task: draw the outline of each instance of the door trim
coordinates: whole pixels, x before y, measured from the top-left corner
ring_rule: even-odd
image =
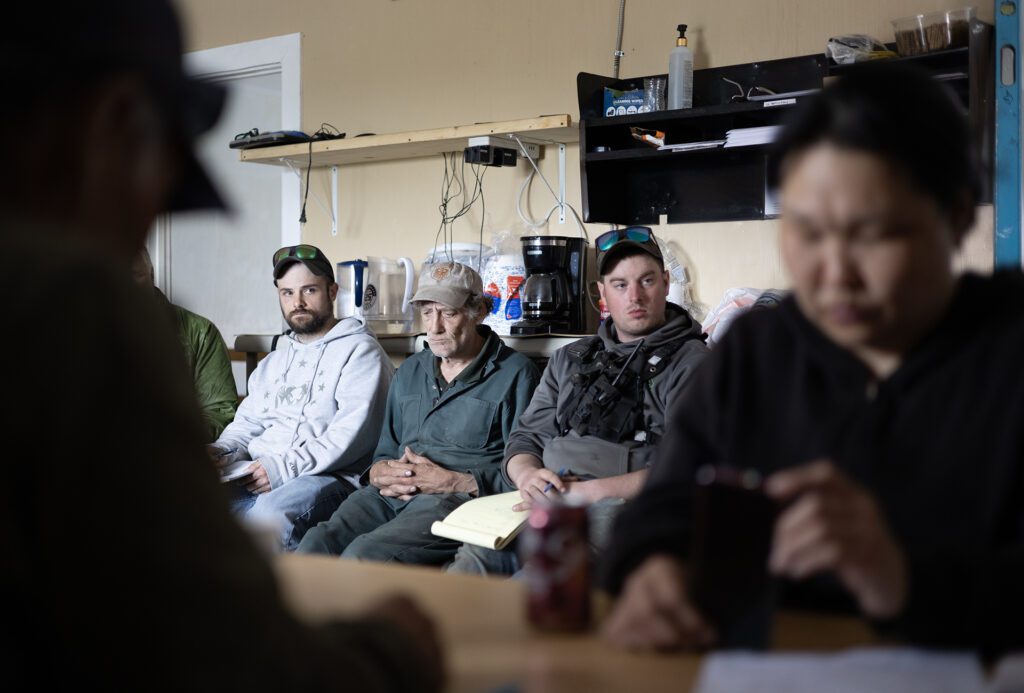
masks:
[[[223,82],[257,76],[281,74],[281,128],[288,130],[299,130],[301,126],[301,33],[294,33],[186,53],[183,57],[186,72],[195,77],[214,82]],[[292,172],[286,170],[281,173],[281,245],[292,245],[301,242],[301,226],[298,221],[301,206],[300,187]],[[156,221],[149,246],[153,261],[156,285],[168,296],[172,295],[170,268],[171,264],[170,215],[161,215]]]

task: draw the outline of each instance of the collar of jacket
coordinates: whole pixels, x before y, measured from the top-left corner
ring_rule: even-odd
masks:
[[[666,322],[653,332],[643,337],[645,341],[645,348],[656,347],[666,342],[685,336],[698,339],[704,339],[700,324],[693,320],[687,311],[674,303],[666,302]],[[600,326],[597,333],[601,338],[606,349],[612,350],[631,349],[635,346],[635,342],[619,342],[613,321],[609,316]]]

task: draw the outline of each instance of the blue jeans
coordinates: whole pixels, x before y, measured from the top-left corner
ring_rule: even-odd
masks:
[[[329,517],[349,494],[355,491],[355,487],[347,481],[330,475],[312,475],[297,477],[264,494],[252,494],[242,487],[232,484],[229,492],[232,512],[247,521],[259,526],[270,526],[280,529],[280,546],[287,551],[294,551],[302,538],[309,529]]]

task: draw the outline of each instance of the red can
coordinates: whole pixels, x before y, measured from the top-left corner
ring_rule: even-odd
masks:
[[[535,627],[546,630],[575,631],[586,629],[590,621],[590,593],[591,571],[586,508],[555,504],[533,507],[522,543],[525,578],[528,591],[528,620]]]

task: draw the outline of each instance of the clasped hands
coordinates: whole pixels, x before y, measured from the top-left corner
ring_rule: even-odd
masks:
[[[473,494],[477,493],[477,484],[472,475],[449,470],[406,447],[401,457],[396,460],[379,460],[371,466],[369,473],[369,483],[378,488],[381,496],[392,497],[407,501],[417,494],[430,494],[463,492]]]
[[[872,493],[846,477],[830,461],[818,461],[807,465],[778,472],[766,479],[765,493],[785,506],[775,523],[769,569],[776,575],[799,580],[818,573],[832,572],[851,593],[866,616],[886,620],[900,615],[909,596],[907,558],[892,533]],[[645,561],[626,579],[621,597],[603,627],[605,638],[631,649],[668,649],[711,645],[716,634],[689,599],[686,584],[686,566],[679,560],[666,554],[656,554]]]

